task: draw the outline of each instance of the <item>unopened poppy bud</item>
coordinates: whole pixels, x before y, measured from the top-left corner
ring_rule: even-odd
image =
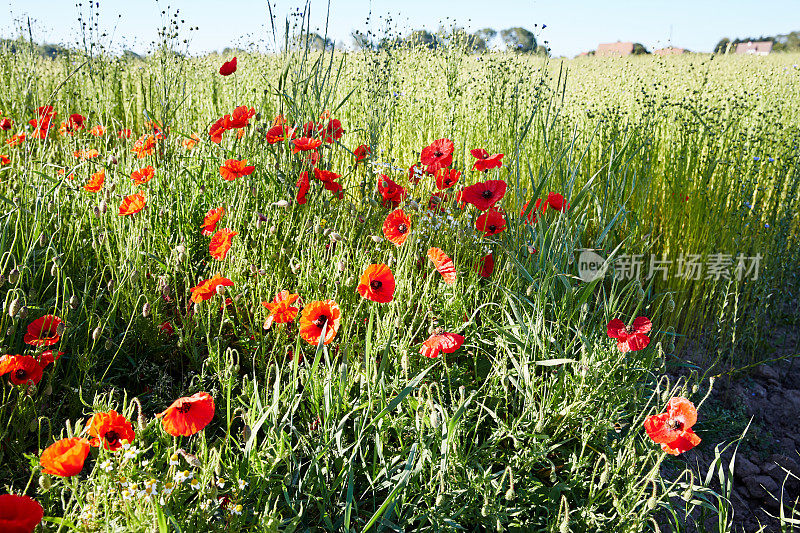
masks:
[[[19,311],[19,316],[20,320],[24,320],[27,318],[28,314],[28,308],[27,306],[23,306]]]
[[[64,335],[66,328],[66,324],[64,321],[60,321],[56,328],[56,333],[59,337]]]
[[[102,334],[102,328],[98,325],[93,331],[91,335],[92,338],[95,342],[99,339]]]
[[[9,276],[8,277],[9,283],[13,285],[17,283],[20,274],[18,269],[14,268],[9,272]]]
[[[70,298],[69,301],[69,305],[71,309],[75,310],[78,308],[79,302],[77,297],[73,294]]]
[[[149,317],[151,312],[151,308],[149,302],[145,302],[142,309],[142,315],[145,319]]]
[[[225,294],[225,286],[221,285],[217,285],[216,290],[217,295],[222,296]]]
[[[289,202],[286,200],[280,200],[278,201],[273,203],[272,206],[282,208],[288,207],[289,206]]]
[[[46,491],[47,490],[51,488],[51,480],[49,476],[47,475],[41,475],[39,478],[39,485],[41,489]]]

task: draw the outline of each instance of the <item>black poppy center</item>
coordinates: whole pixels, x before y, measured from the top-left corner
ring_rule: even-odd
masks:
[[[190,411],[191,405],[189,402],[183,402],[183,403],[179,405],[176,409],[178,413],[184,414]]]
[[[397,229],[399,232],[404,234],[405,233],[408,231],[408,226],[404,223],[402,223],[398,225]]]
[[[491,198],[493,194],[491,190],[485,190],[481,195],[484,199],[488,199],[487,200]]]
[[[111,430],[105,433],[105,440],[110,444],[115,444],[119,439],[119,435],[115,430]]]
[[[667,427],[674,430],[678,430],[682,429],[683,425],[684,424],[680,421],[675,419],[669,419],[667,423]]]
[[[18,369],[15,373],[15,377],[20,381],[25,379],[27,375],[27,374],[26,370],[22,369]]]
[[[378,280],[374,280],[370,281],[370,286],[373,291],[379,291],[382,285],[382,282]]]
[[[314,323],[318,328],[322,329],[325,324],[327,323],[328,319],[327,315],[321,314]]]

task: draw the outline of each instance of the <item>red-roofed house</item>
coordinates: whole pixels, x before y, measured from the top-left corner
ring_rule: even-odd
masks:
[[[749,42],[737,43],[735,52],[738,54],[744,54],[767,55],[772,51],[773,45],[772,41],[759,41],[755,42],[751,41]]]
[[[618,42],[614,43],[600,43],[594,55],[601,57],[619,57],[631,55],[634,50],[634,43],[630,42]]]

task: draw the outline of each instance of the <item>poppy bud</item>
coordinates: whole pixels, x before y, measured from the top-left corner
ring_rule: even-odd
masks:
[[[151,310],[150,304],[146,301],[142,309],[142,314],[143,318],[148,318],[150,314]]]
[[[64,335],[66,328],[66,322],[62,321],[57,325],[56,329],[56,333],[59,337],[63,335]]]
[[[24,321],[27,317],[28,313],[28,309],[27,306],[23,306],[19,311],[19,318]]]
[[[9,274],[8,279],[10,284],[15,285],[17,282],[19,278],[19,271],[16,267],[9,272]]]
[[[221,285],[217,285],[216,290],[217,295],[222,296],[225,294],[225,286]]]
[[[76,296],[74,294],[70,297],[69,301],[69,305],[71,309],[75,310],[78,308],[79,302]]]
[[[41,475],[39,478],[39,485],[41,489],[46,491],[46,490],[50,489],[51,485],[51,480],[49,476],[47,475]]]
[[[97,341],[100,337],[102,333],[102,329],[100,325],[93,330],[91,336],[94,341]]]

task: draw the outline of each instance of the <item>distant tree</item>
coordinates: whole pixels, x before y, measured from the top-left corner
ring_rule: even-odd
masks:
[[[640,43],[634,43],[633,47],[633,51],[632,54],[635,55],[641,55],[648,54],[650,53],[645,46]]]
[[[501,37],[509,49],[519,52],[536,52],[537,46],[535,35],[527,29],[520,27],[515,27],[502,30],[501,33]]]
[[[422,46],[431,49],[435,49],[441,44],[436,35],[426,30],[415,30],[404,40],[412,46]]]
[[[351,34],[353,45],[356,50],[369,50],[374,49],[375,45],[374,44],[367,35],[357,30],[353,30]]]
[[[726,54],[731,43],[729,38],[726,37],[721,39],[716,45],[713,52],[716,54]]]

